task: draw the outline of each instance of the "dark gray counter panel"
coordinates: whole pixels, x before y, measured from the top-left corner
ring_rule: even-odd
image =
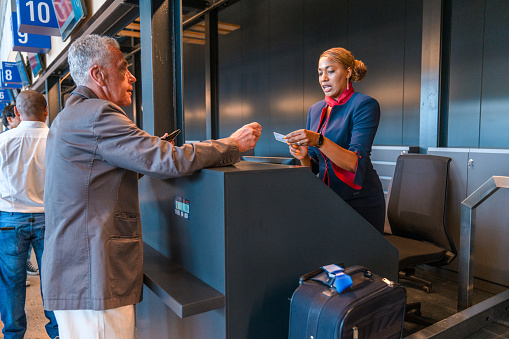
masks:
[[[200,280],[225,296],[226,307],[184,318],[178,317],[151,291],[145,286],[145,299],[137,308],[138,336],[165,338],[171,333],[176,338],[283,338],[287,336],[289,313],[289,299],[297,286],[299,276],[325,264],[343,262],[347,265],[362,264],[381,275],[397,281],[398,253],[382,236],[306,168],[262,163],[242,162],[232,166],[203,170],[190,177],[162,181],[145,177],[140,180],[140,196],[144,241]],[[175,195],[189,201],[189,220],[175,214]]]

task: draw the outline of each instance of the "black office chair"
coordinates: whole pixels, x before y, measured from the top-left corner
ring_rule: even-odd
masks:
[[[449,264],[457,254],[457,250],[447,230],[445,215],[449,166],[451,159],[446,157],[419,154],[415,155],[409,154],[398,157],[390,191],[387,215],[392,234],[384,235],[399,251],[399,262],[400,278],[407,279],[423,283],[423,290],[431,293],[432,283],[423,279],[414,276],[416,266],[424,264],[435,266],[441,266]]]

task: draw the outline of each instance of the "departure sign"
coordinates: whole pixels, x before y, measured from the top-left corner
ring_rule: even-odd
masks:
[[[60,32],[59,27],[52,2],[51,0],[16,0],[16,4],[18,25],[18,32],[42,35],[60,36]]]
[[[2,81],[0,87],[0,88],[5,89],[21,89],[23,87],[22,84],[7,84]],[[0,71],[1,73],[1,69]],[[3,72],[2,73],[3,75]]]
[[[10,84],[22,84],[22,80],[20,76],[16,62],[2,62],[2,82],[9,85]]]
[[[12,101],[11,92],[10,90],[6,89],[0,89],[0,103],[9,103]]]
[[[17,13],[12,11],[11,16],[11,31],[13,40],[13,46],[12,50],[15,51],[28,52],[45,54],[49,52],[51,48],[51,38],[50,36],[18,32]]]

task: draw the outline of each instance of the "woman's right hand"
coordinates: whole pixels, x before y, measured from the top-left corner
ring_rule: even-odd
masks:
[[[299,160],[303,160],[308,157],[308,147],[306,146],[289,145],[289,150],[292,156]]]

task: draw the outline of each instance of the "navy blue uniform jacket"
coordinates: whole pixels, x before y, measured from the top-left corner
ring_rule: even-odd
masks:
[[[344,105],[337,105],[332,108],[328,122],[325,117],[325,110],[327,106],[325,100],[316,103],[309,109],[307,121],[307,129],[316,132],[320,129],[322,119],[327,128],[321,132],[324,136],[340,146],[358,154],[358,162],[357,169],[354,175],[336,166],[315,147],[309,147],[309,153],[311,159],[312,169],[315,174],[319,174],[319,178],[323,181],[326,171],[329,177],[325,181],[339,196],[353,207],[371,223],[376,223],[375,228],[383,230],[383,224],[385,209],[383,190],[378,176],[372,165],[370,157],[373,141],[378,127],[380,116],[380,106],[375,99],[360,93],[354,93]],[[342,173],[354,179],[346,183],[340,179]],[[375,222],[370,214],[377,214]]]

